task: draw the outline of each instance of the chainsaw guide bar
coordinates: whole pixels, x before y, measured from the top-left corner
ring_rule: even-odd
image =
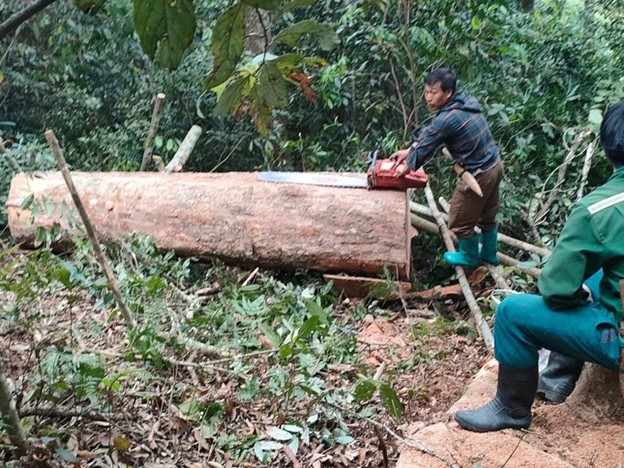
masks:
[[[368,188],[369,186],[366,174],[356,175],[352,176],[344,175],[316,173],[286,172],[269,171],[265,172],[259,172],[257,176],[257,180],[276,183],[284,183],[310,185],[349,188]]]
[[[407,190],[413,188],[424,188],[428,181],[428,176],[421,169],[397,176],[397,168],[404,163],[392,158],[378,159],[378,150],[369,154],[370,164],[367,173],[350,175],[332,173],[296,172],[282,172],[270,171],[258,173],[257,180],[269,182],[327,186],[349,188],[387,189],[396,190]]]

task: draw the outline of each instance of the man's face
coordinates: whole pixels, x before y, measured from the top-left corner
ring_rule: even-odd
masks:
[[[430,110],[438,110],[444,106],[448,101],[452,94],[452,90],[442,90],[440,82],[436,82],[432,84],[425,84],[424,96],[426,103]]]

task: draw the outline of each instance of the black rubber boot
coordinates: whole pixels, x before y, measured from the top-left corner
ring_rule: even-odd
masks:
[[[563,403],[572,392],[581,373],[583,367],[584,361],[573,358],[557,352],[551,351],[547,365],[539,375],[537,394],[543,394],[546,399],[556,404]]]
[[[458,411],[454,418],[463,428],[477,432],[488,432],[501,430],[507,428],[521,429],[528,428],[531,423],[531,408],[536,392],[538,377],[538,367],[527,369],[516,369],[499,365],[499,369],[496,395],[489,403],[479,409]]]

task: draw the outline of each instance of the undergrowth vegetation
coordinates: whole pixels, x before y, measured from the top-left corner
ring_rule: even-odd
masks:
[[[148,238],[132,237],[126,244],[106,246],[126,303],[138,323],[134,329],[122,328],[111,293],[86,241],[78,239],[71,254],[57,255],[45,247],[25,254],[9,248],[2,253],[0,273],[3,335],[16,354],[10,365],[31,369],[13,382],[22,415],[37,415],[25,423],[40,445],[66,462],[79,462],[68,446],[79,430],[71,421],[50,425],[43,409],[54,408],[59,417],[118,414],[126,418],[148,419],[154,410],[172,414],[199,433],[194,437],[211,441],[225,460],[266,464],[279,457],[284,444],[295,454],[319,446],[363,447],[361,428],[353,422],[401,421],[405,410],[401,400],[422,399],[424,394],[413,391],[398,398],[394,379],[415,368],[419,360],[434,367],[446,356],[417,353],[390,365],[382,375],[374,376],[356,340],[361,321],[369,314],[386,315],[379,301],[367,300],[353,307],[340,304],[328,285],[307,275],[292,276],[268,272],[255,273],[217,264],[209,265],[159,252]],[[87,428],[88,437],[78,439],[78,448],[114,461],[134,463],[149,455],[140,447],[140,434],[120,420],[105,429]],[[413,327],[413,340],[459,332],[474,337],[475,329],[443,317],[431,324]],[[111,445],[102,447],[103,432],[112,434]],[[176,428],[159,428],[166,435]]]

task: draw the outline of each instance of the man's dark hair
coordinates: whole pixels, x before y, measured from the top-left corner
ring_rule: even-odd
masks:
[[[442,90],[445,91],[451,90],[454,94],[456,89],[456,73],[453,69],[449,68],[439,68],[434,70],[428,74],[425,80],[425,85],[432,85],[439,82]]]
[[[600,143],[607,157],[617,169],[624,165],[624,100],[621,101],[609,107],[604,116],[601,124],[600,133]]]

